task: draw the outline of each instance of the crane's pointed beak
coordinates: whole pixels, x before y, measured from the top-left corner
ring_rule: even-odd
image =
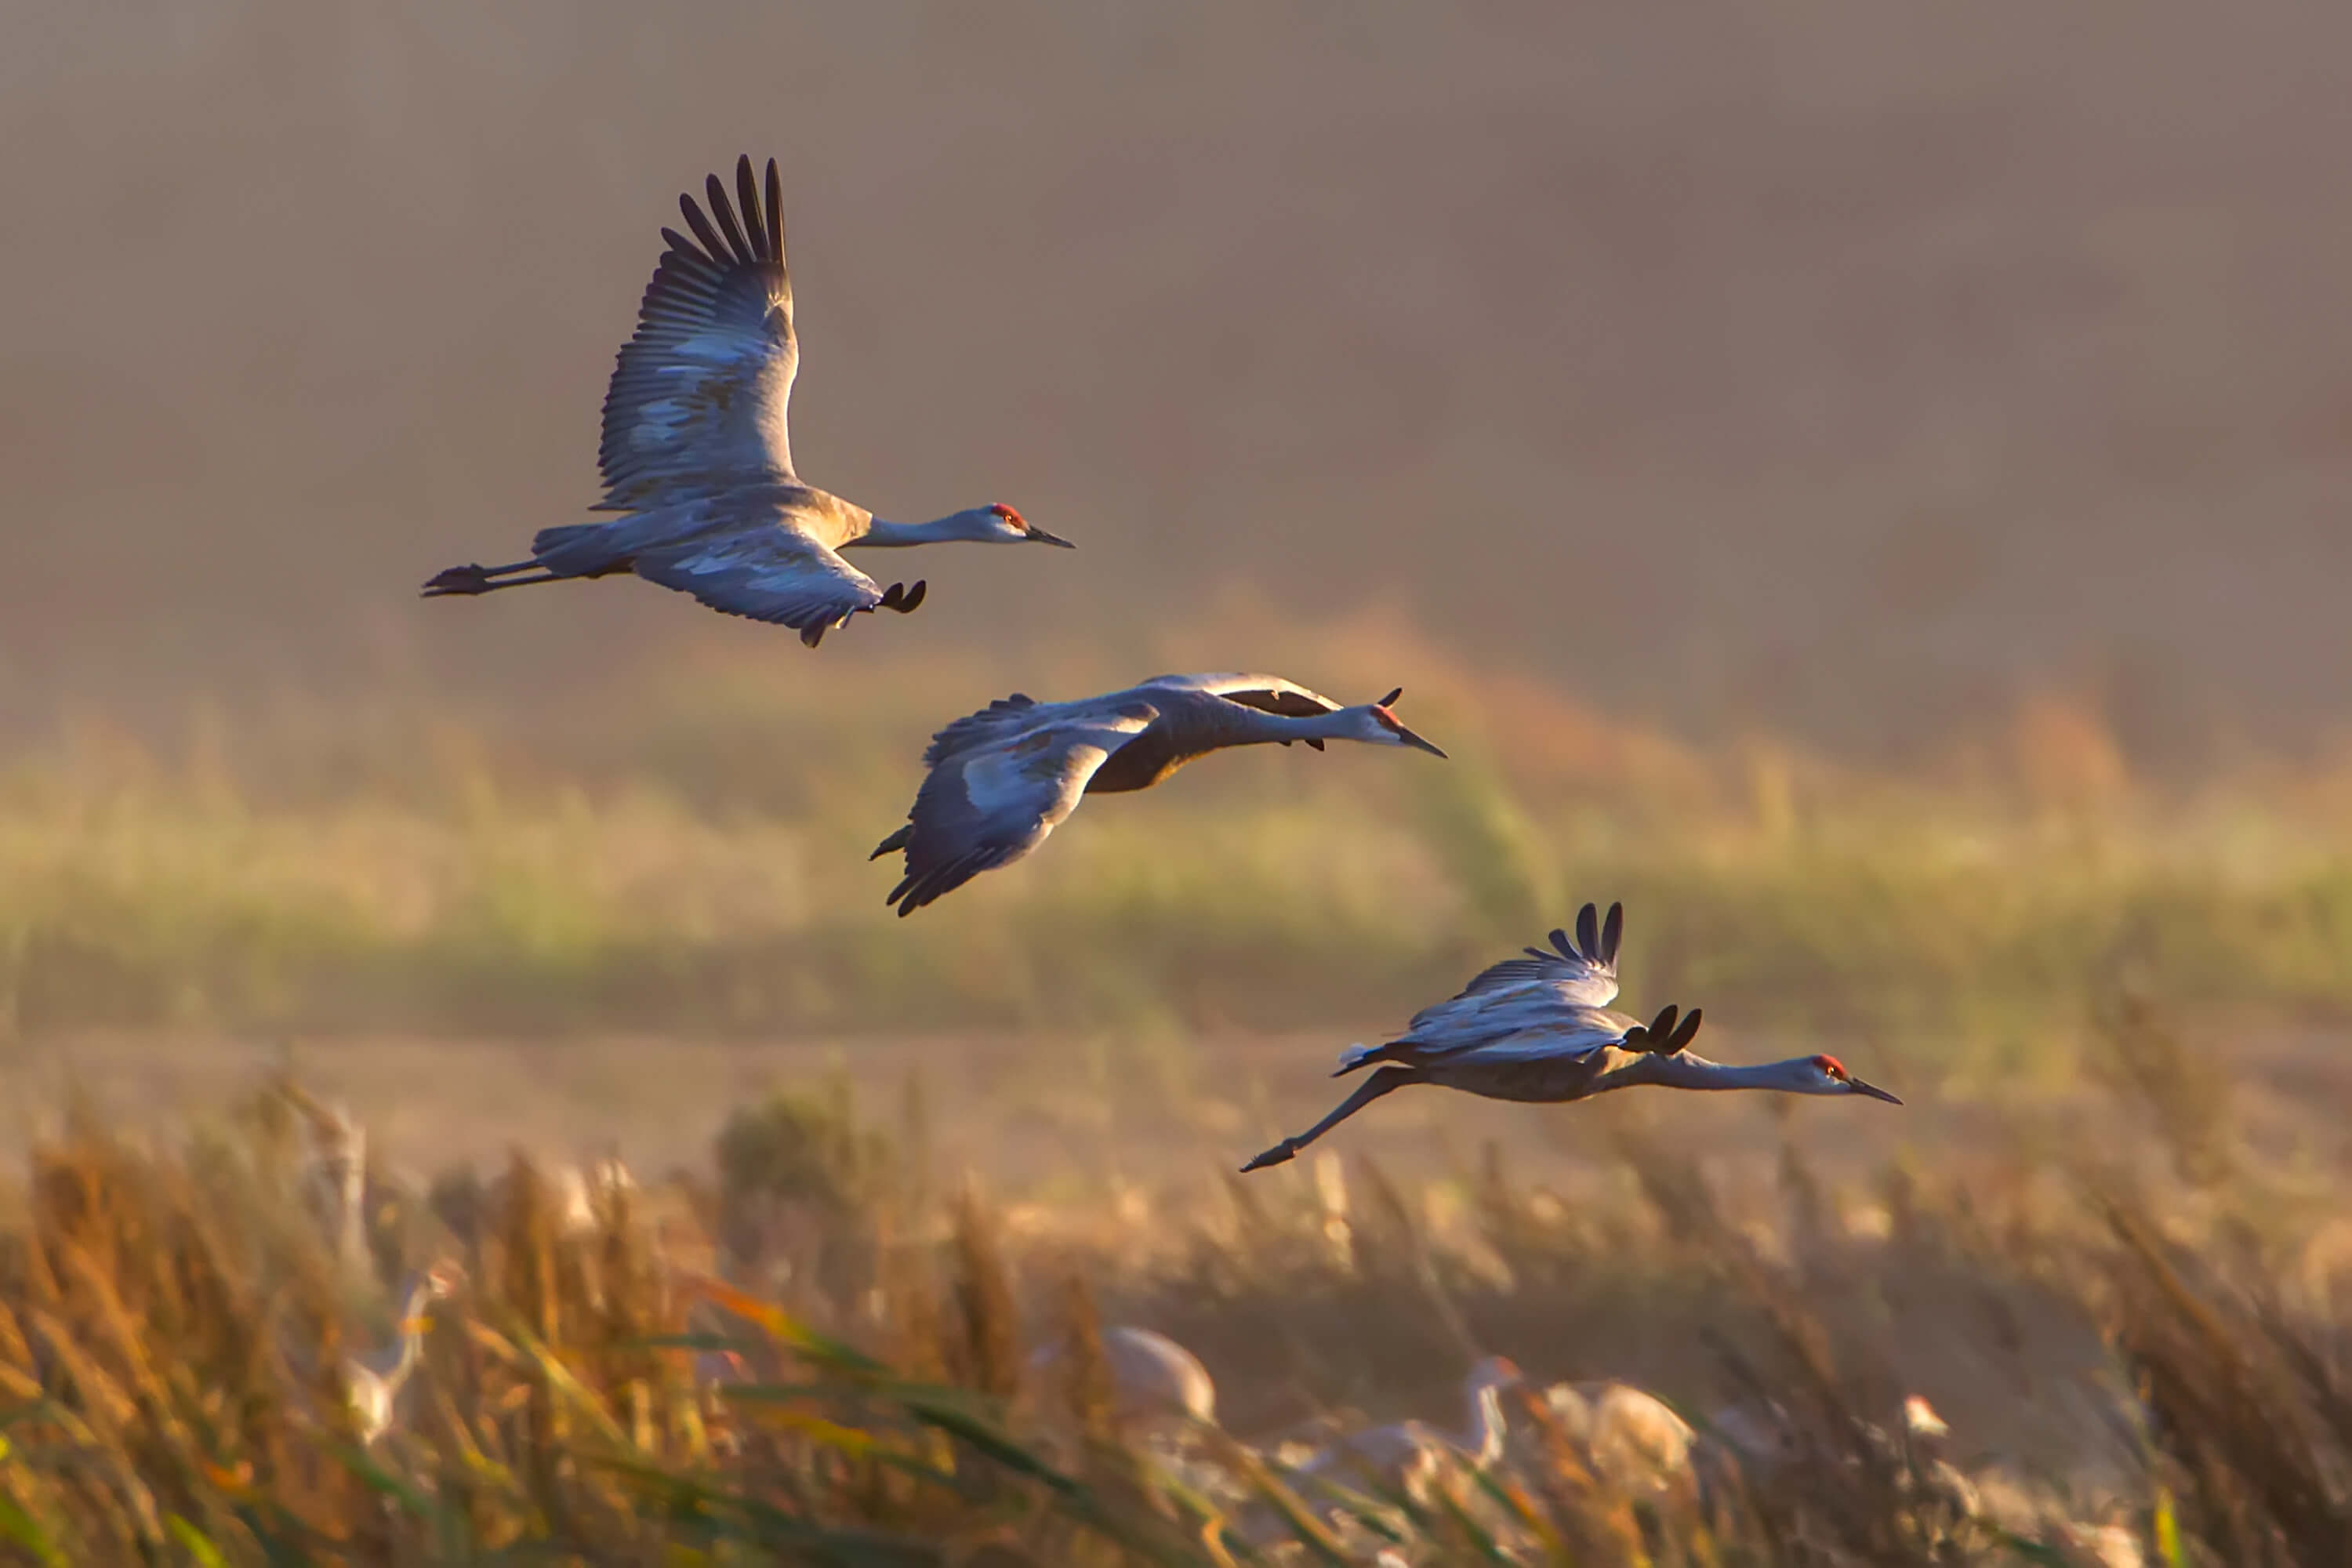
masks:
[[[1395,732],[1403,744],[1423,751],[1442,759],[1447,759],[1447,753],[1411,730],[1399,725]]]
[[[1849,1089],[1853,1092],[1899,1106],[1905,1102],[1892,1093],[1859,1079],[1849,1076],[1846,1080]]]
[[[1070,549],[1076,548],[1073,542],[1042,529],[1033,524],[1029,524],[1026,536],[1029,541]]]

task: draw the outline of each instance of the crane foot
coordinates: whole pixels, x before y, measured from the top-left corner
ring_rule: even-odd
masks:
[[[490,571],[478,563],[442,570],[425,583],[421,591],[425,597],[449,595],[476,595],[489,592],[493,586]]]
[[[1297,1146],[1295,1141],[1287,1139],[1255,1156],[1240,1169],[1244,1173],[1289,1162],[1297,1156]]]

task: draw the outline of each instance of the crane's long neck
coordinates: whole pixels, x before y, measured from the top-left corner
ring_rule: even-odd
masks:
[[[878,548],[911,546],[937,542],[944,535],[938,531],[936,523],[904,524],[874,519],[865,532],[848,542],[845,547]]]
[[[1738,1066],[1717,1063],[1685,1051],[1671,1055],[1645,1054],[1606,1076],[1596,1087],[1594,1091],[1645,1084],[1689,1089],[1760,1089],[1804,1092],[1809,1089],[1810,1057],[1764,1064]]]
[[[925,522],[901,523],[873,518],[865,532],[845,542],[844,548],[880,548],[907,547],[944,542],[967,541],[979,537],[970,526],[965,513],[956,513]]]
[[[1507,1436],[1507,1426],[1501,1406],[1498,1390],[1494,1384],[1481,1382],[1471,1390],[1469,1428],[1460,1447],[1475,1467],[1484,1469],[1500,1461]]]
[[[1219,701],[1218,708],[1223,744],[1244,744],[1307,740],[1355,739],[1362,728],[1357,716],[1345,709],[1306,716],[1286,716],[1236,703]]]
[[[384,1376],[388,1388],[398,1389],[420,1360],[423,1344],[423,1331],[419,1321],[432,1298],[431,1287],[427,1281],[418,1280],[404,1295],[399,1326],[399,1348],[396,1359]]]

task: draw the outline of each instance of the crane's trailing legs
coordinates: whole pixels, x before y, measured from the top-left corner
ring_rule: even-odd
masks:
[[[476,563],[448,568],[438,573],[423,586],[422,596],[468,595],[488,593],[499,589],[561,579],[554,573],[545,573],[534,577],[518,577],[512,574],[530,571],[539,565],[535,559],[502,566],[488,567]]]
[[[445,569],[427,581],[420,596],[472,595],[518,586],[568,580],[572,576],[589,578],[607,576],[631,571],[634,563],[625,560],[591,572],[568,574],[545,570],[534,576],[518,576],[512,574],[530,572],[541,564],[536,559],[501,566],[487,567],[476,563]]]
[[[1251,1160],[1240,1169],[1246,1173],[1294,1160],[1297,1152],[1378,1099],[1399,1089],[1425,1080],[1423,1075],[1416,1069],[1390,1066],[1381,1067],[1330,1113],[1303,1134],[1286,1138]]]

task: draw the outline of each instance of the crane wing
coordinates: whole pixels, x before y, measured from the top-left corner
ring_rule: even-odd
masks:
[[[1496,963],[1473,979],[1454,1000],[1458,1001],[1487,993],[1532,984],[1541,985],[1561,1002],[1592,1007],[1606,1006],[1618,994],[1617,957],[1622,944],[1622,904],[1612,904],[1604,921],[1598,917],[1597,906],[1588,903],[1579,911],[1576,938],[1557,928],[1550,934],[1551,949],[1526,948],[1525,956]]]
[[[1341,705],[1326,697],[1277,676],[1235,672],[1226,673],[1159,676],[1139,684],[1138,689],[1166,688],[1201,691],[1284,716],[1307,717],[1337,710]]]
[[[1284,685],[1274,678],[1163,677],[1121,690],[1065,702],[1041,703],[1022,691],[992,701],[987,708],[954,721],[935,733],[922,761],[927,768],[967,749],[1003,741],[1040,725],[1085,721],[1090,715],[1114,716],[1139,702],[1149,704],[1154,689],[1202,690],[1200,681],[1239,679]],[[1328,709],[1305,709],[1307,713]]]
[[[763,195],[746,155],[736,167],[741,225],[717,174],[708,178],[709,218],[688,195],[679,200],[692,239],[663,228],[667,247],[642,298],[635,334],[620,351],[604,406],[600,464],[607,492],[598,510],[632,510],[681,489],[706,490],[792,479],[786,411],[799,360],[783,241],[777,164],[767,163]]]
[[[1373,1059],[1423,1060],[1481,1050],[1536,1032],[1549,1044],[1520,1047],[1539,1055],[1582,1049],[1560,1042],[1614,1043],[1635,1021],[1604,1010],[1619,991],[1615,963],[1623,932],[1622,905],[1612,905],[1604,922],[1590,902],[1580,910],[1573,942],[1563,930],[1551,932],[1552,950],[1527,949],[1528,956],[1498,963],[1474,978],[1458,995],[1419,1011],[1398,1038],[1379,1048],[1358,1047],[1342,1058],[1352,1066]]]
[[[705,605],[719,611],[793,627],[810,647],[852,614],[872,610],[885,602],[885,595],[874,581],[790,521],[763,521],[751,528],[716,529],[677,544],[644,550],[634,557],[634,570],[647,580],[690,594]]]
[[[1276,676],[1233,672],[1229,673],[1158,676],[1136,689],[1168,688],[1202,692],[1258,710],[1286,717],[1310,717],[1337,710],[1341,705],[1318,693]],[[1325,749],[1324,740],[1310,737],[1306,743],[1318,752]]]
[[[992,701],[986,709],[953,721],[934,734],[923,756],[923,765],[928,769],[960,752],[1012,737],[1038,723],[1046,722],[1060,710],[1060,704],[1041,704],[1024,693],[1019,692]]]
[[[1137,700],[1111,711],[1046,723],[966,743],[934,764],[919,788],[907,825],[883,841],[873,856],[904,850],[904,877],[886,900],[904,917],[982,873],[1030,854],[1076,807],[1089,777],[1128,738],[1150,726],[1160,715],[1150,704]]]
[[[1410,1066],[1485,1064],[1583,1058],[1620,1045],[1640,1021],[1607,1009],[1560,1005],[1533,993],[1504,998],[1502,1005],[1425,1028],[1420,1024],[1398,1039],[1377,1046],[1351,1046],[1340,1054],[1342,1074],[1376,1062],[1395,1062]]]

